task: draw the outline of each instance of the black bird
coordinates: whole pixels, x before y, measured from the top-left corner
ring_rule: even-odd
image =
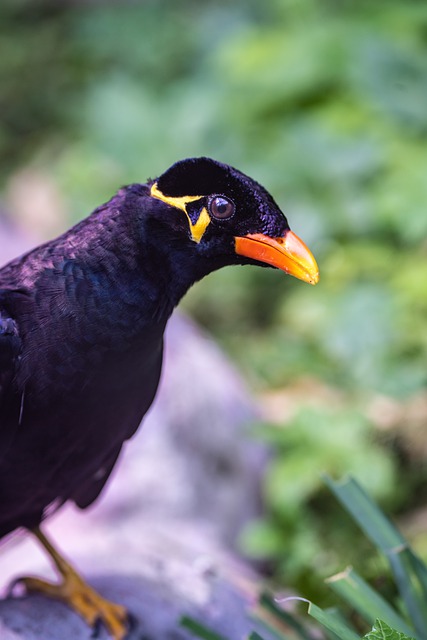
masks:
[[[270,264],[314,285],[318,280],[318,268],[312,254],[289,228],[288,222],[269,193],[261,185],[230,166],[203,157],[179,161],[156,180],[124,187],[106,204],[58,238],[40,246],[0,269],[0,538],[21,526],[32,531],[50,554],[64,580],[59,586],[33,578],[20,579],[28,591],[37,590],[70,603],[92,625],[101,619],[116,640],[126,636],[127,612],[122,606],[105,601],[89,587],[51,545],[39,528],[42,519],[69,499],[83,509],[95,500],[110,475],[124,441],[132,436],[155,397],[161,369],[164,328],[174,308],[192,284],[214,270],[232,264]]]

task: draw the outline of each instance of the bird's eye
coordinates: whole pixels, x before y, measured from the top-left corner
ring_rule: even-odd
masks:
[[[214,218],[221,219],[227,219],[231,217],[234,213],[235,207],[234,203],[230,200],[222,196],[213,196],[209,203],[209,209],[211,214]]]

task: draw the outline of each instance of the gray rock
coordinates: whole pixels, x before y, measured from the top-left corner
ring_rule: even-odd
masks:
[[[157,546],[162,546],[162,557],[154,555],[152,538],[145,549],[140,546],[142,541],[138,531],[123,536],[118,545],[109,536],[108,555],[102,550],[81,558],[81,565],[88,568],[89,581],[103,596],[126,605],[134,618],[134,627],[129,638],[141,640],[186,640],[194,637],[179,625],[181,615],[188,615],[231,640],[240,640],[259,626],[249,616],[256,602],[256,580],[246,567],[241,566],[232,558],[212,549],[210,556],[206,555],[206,539],[197,541],[194,533],[177,527],[175,522],[174,533],[171,537],[172,543],[167,546],[165,540],[157,539]],[[90,639],[91,631],[80,618],[62,604],[35,595],[22,598],[8,598],[0,602],[0,639],[5,640],[78,640]],[[100,628],[98,638],[108,638],[106,630]],[[178,531],[183,535],[180,545],[175,537]],[[150,536],[159,534],[154,527]],[[91,529],[91,536],[98,534]],[[262,634],[267,640],[270,636]]]

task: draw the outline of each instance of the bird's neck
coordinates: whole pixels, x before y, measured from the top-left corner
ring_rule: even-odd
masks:
[[[73,248],[69,268],[75,277],[73,287],[73,298],[81,308],[87,308],[90,303],[93,324],[97,322],[111,331],[114,327],[132,335],[148,331],[150,327],[162,329],[180,300],[196,279],[206,274],[192,273],[190,266],[185,264],[185,255],[172,255],[167,246],[160,246],[142,224],[136,230],[133,223],[123,215],[113,215],[110,210],[104,220],[103,214],[93,217],[83,235],[78,228],[75,236],[66,239],[66,246]],[[90,233],[91,222],[97,227],[94,233]],[[105,232],[100,235],[99,224],[104,225]]]

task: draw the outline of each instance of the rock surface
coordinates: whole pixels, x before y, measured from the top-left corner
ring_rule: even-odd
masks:
[[[106,534],[90,520],[81,525],[81,531],[74,521],[73,529],[82,540],[74,546],[84,546],[84,531],[89,529],[92,542],[87,545],[89,549],[76,555],[80,567],[84,568],[90,583],[106,597],[127,606],[136,622],[129,637],[136,640],[187,640],[194,636],[179,626],[181,615],[189,615],[230,640],[244,639],[257,625],[249,618],[256,601],[256,579],[247,569],[215,547],[215,543],[200,531],[172,522],[169,539],[163,528],[147,527],[142,531],[119,525],[114,533]],[[5,640],[78,640],[89,639],[92,633],[82,620],[63,605],[37,595],[21,598],[8,598],[0,602],[0,639]],[[48,566],[43,566],[37,550],[29,555],[29,546],[17,545],[12,551],[16,558],[13,569],[26,563],[25,570],[53,578]],[[103,628],[99,630],[99,638],[108,638],[107,632]]]

